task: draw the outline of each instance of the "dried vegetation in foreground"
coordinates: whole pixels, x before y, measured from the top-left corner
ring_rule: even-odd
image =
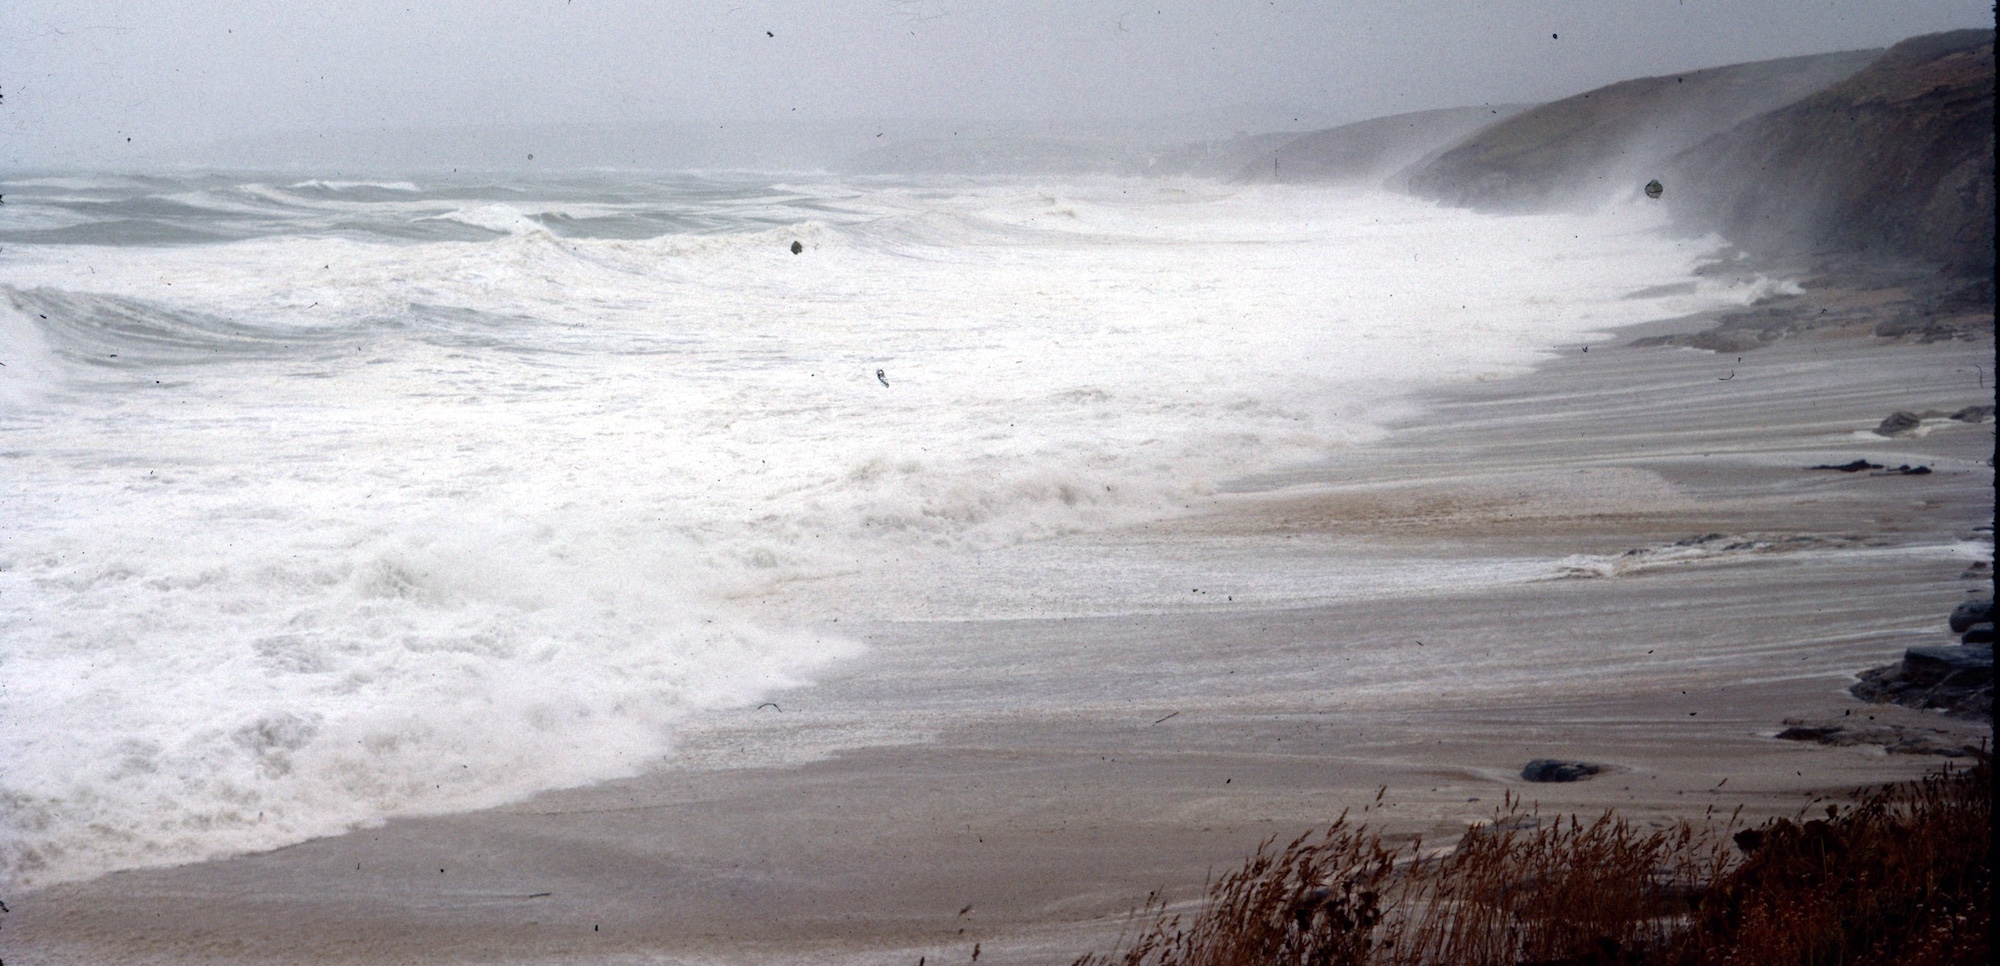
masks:
[[[1849,807],[1741,829],[1736,823],[1682,823],[1662,831],[1645,831],[1609,813],[1591,823],[1572,818],[1543,825],[1515,799],[1444,854],[1427,853],[1420,841],[1394,847],[1345,815],[1325,831],[1278,848],[1269,841],[1242,868],[1212,885],[1200,912],[1184,919],[1154,900],[1141,914],[1147,926],[1117,954],[1083,956],[1075,966],[1419,966],[1584,966],[1588,964],[1855,964],[1984,964],[1989,958],[1991,759],[1982,755],[1974,766],[1884,788]]]

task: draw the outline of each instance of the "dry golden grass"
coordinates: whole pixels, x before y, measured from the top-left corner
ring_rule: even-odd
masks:
[[[1949,769],[1917,782],[1888,786],[1846,810],[1828,806],[1824,818],[1777,819],[1750,830],[1726,822],[1683,822],[1662,831],[1644,831],[1610,813],[1588,823],[1574,817],[1545,823],[1510,797],[1491,823],[1474,828],[1442,856],[1426,857],[1421,841],[1393,847],[1344,814],[1326,830],[1279,847],[1268,841],[1242,868],[1210,886],[1204,907],[1190,918],[1171,915],[1156,897],[1141,912],[1147,926],[1117,954],[1083,956],[1075,966],[1569,966],[1628,964],[1798,964],[1802,966],[1986,963],[1989,920],[1991,788],[1990,759],[1983,757],[1970,769]]]

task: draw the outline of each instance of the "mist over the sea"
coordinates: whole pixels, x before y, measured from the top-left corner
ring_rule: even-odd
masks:
[[[498,12],[474,0],[182,4],[143,0],[18,0],[0,7],[0,168],[119,171],[187,167],[300,171],[303,177],[501,171],[745,169],[817,171],[884,144],[960,139],[1066,139],[1091,156],[1144,157],[1182,145],[1274,131],[1302,132],[1407,111],[1548,101],[1633,77],[1825,51],[1879,48],[1919,33],[1992,24],[1990,5],[1969,0],[1908,4],[1867,0],[1652,3],[1502,2],[1479,4],[1160,1],[1139,8],[1100,2],[881,0],[632,3],[628,0],[528,0]]]

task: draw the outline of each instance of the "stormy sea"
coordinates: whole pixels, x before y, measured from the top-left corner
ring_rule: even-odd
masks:
[[[1319,553],[1313,566],[1242,568],[1226,595],[1186,584],[1167,544],[1107,553],[1076,536],[1170,520],[1220,493],[1282,481],[1417,417],[1426,391],[1517,374],[1616,328],[1781,293],[1786,281],[1696,273],[1722,242],[1672,233],[1636,189],[1590,214],[1485,215],[1376,191],[1138,179],[777,178],[737,175],[370,181],[215,175],[17,177],[0,186],[0,803],[0,880],[17,890],[288,845],[403,816],[469,811],[674,765],[679,733],[706,713],[774,701],[868,650],[830,614],[883,619],[1150,615],[1237,602],[1272,607],[1547,578],[1547,559],[1442,558],[1419,569]],[[1288,537],[1275,536],[1236,552],[1277,560]]]

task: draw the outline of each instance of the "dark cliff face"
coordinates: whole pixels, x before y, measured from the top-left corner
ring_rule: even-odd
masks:
[[[1243,166],[1236,179],[1249,182],[1358,184],[1379,185],[1398,176],[1405,168],[1425,161],[1480,130],[1519,114],[1529,105],[1492,105],[1426,111],[1381,117],[1295,137]]]
[[[1994,32],[1971,30],[1913,38],[1897,45],[1870,66],[1835,86],[1739,125],[1680,153],[1668,166],[1666,199],[1683,221],[1696,228],[1712,228],[1748,250],[1771,254],[1861,254],[1894,256],[1933,263],[1953,274],[1990,276],[1994,269],[1994,81]]]
[[[1848,78],[1881,55],[1881,51],[1854,51],[1749,63],[1622,82],[1534,108],[1477,133],[1410,174],[1408,185],[1413,193],[1449,204],[1487,210],[1520,211],[1595,205],[1644,184],[1667,157],[1750,118],[1793,102]]]

